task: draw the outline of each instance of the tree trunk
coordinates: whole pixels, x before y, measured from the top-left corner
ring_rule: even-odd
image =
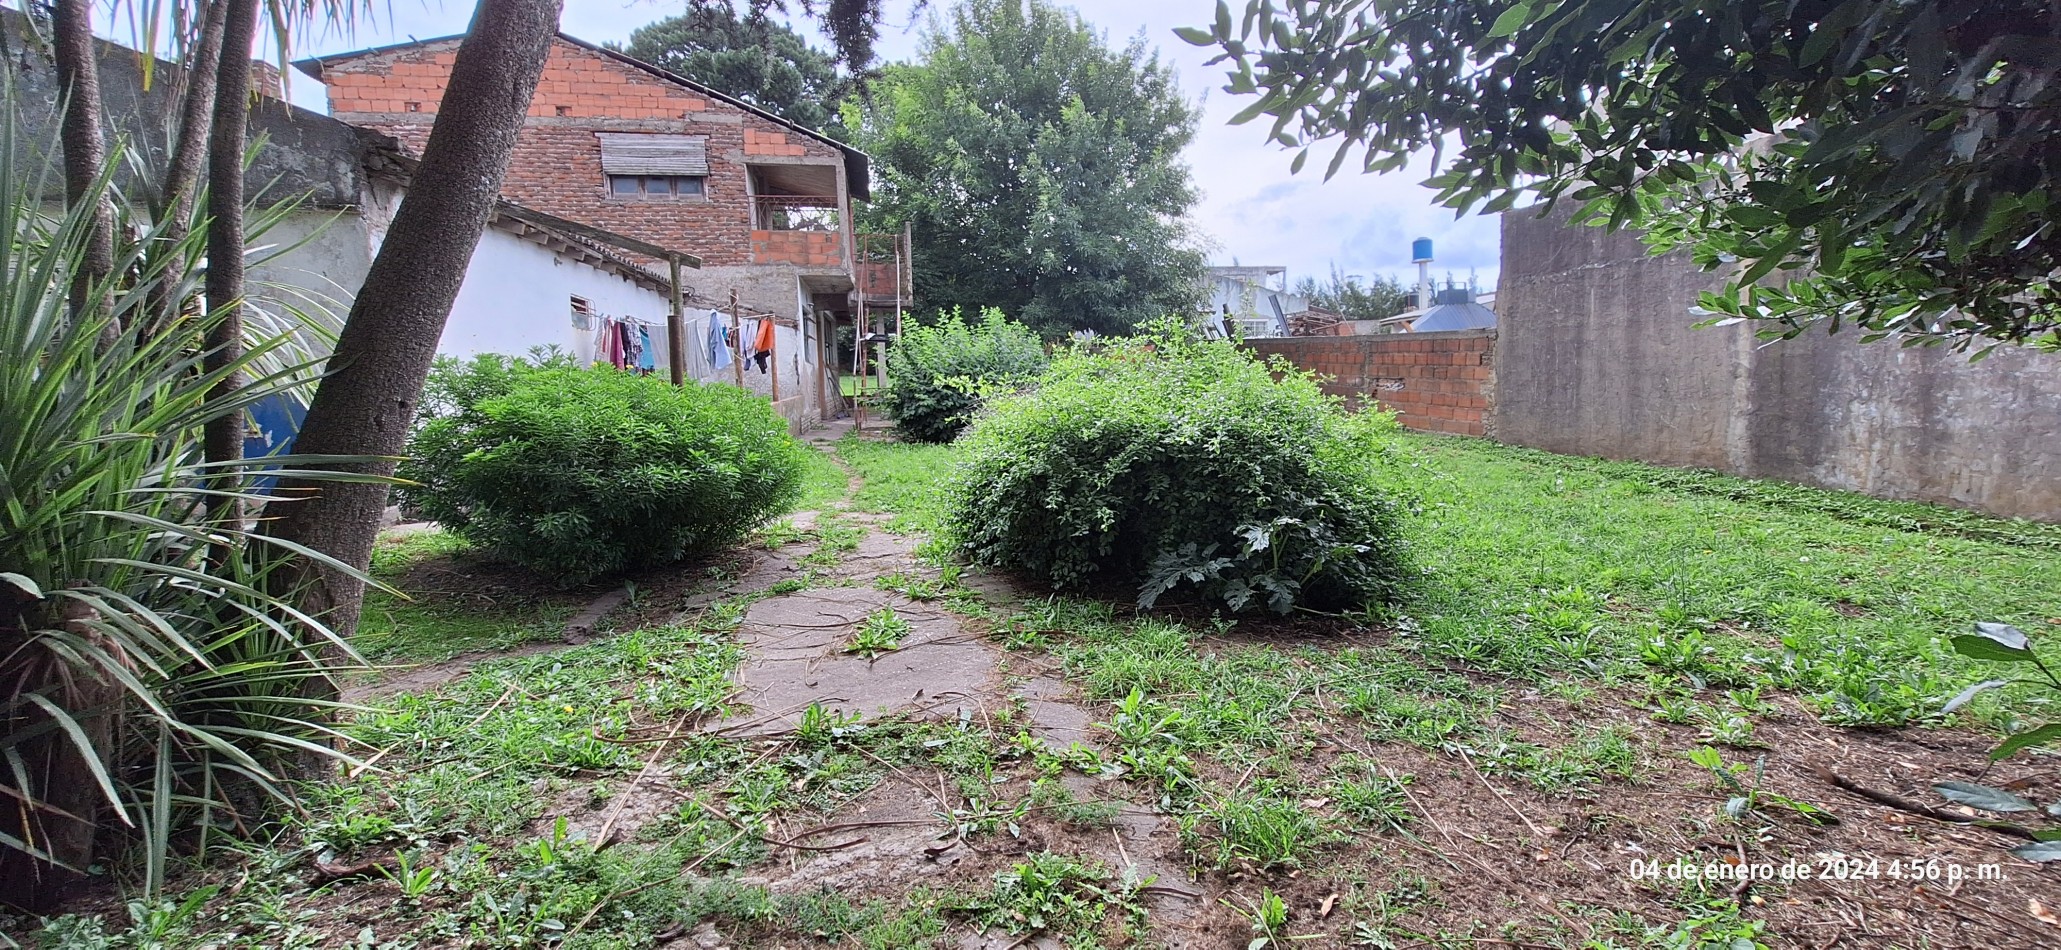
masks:
[[[219,314],[207,332],[203,365],[208,372],[217,372],[241,358],[245,247],[243,223],[245,155],[251,78],[250,54],[258,25],[259,0],[224,0],[228,8],[220,43],[208,152],[208,263],[204,285],[208,307]],[[237,411],[208,421],[204,436],[205,461],[212,463],[240,461],[245,428],[243,414]],[[208,495],[208,520],[240,527],[242,513],[239,499]],[[215,383],[210,398],[218,401],[232,396],[241,385],[241,374],[232,374]],[[210,487],[231,492],[241,483],[233,469],[223,471]]]
[[[103,128],[103,107],[98,76],[96,43],[91,31],[92,0],[55,0],[52,19],[54,58],[60,85],[66,95],[61,130],[67,200],[74,205],[88,198],[98,178],[104,173],[108,158]],[[91,287],[109,276],[113,269],[113,208],[105,196],[99,199],[81,265],[73,280],[70,302],[75,312],[87,306]],[[110,325],[102,343],[112,343],[114,328]]]
[[[152,210],[166,226],[162,241],[169,254],[187,237],[200,177],[210,141],[222,47],[230,0],[208,0],[203,11],[200,33],[183,66],[183,83],[173,149],[159,191],[158,206]],[[148,322],[139,332],[152,337],[169,326],[183,303],[170,280],[152,288]]]
[[[352,308],[295,444],[295,453],[400,456],[442,332],[476,246],[492,211],[556,30],[562,0],[481,0],[459,52],[422,160]],[[294,480],[283,484],[266,529],[274,536],[299,543],[361,569],[367,565],[389,492],[385,485]],[[362,584],[304,561],[298,596],[303,610],[323,618],[339,635],[350,636],[357,626]],[[353,471],[390,475],[396,466],[390,460],[351,467]]]

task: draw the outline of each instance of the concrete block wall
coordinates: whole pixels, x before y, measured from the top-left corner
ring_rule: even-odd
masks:
[[[1399,423],[1413,430],[1475,436],[1492,435],[1495,398],[1494,329],[1413,334],[1263,338],[1250,340],[1244,345],[1261,355],[1278,355],[1298,367],[1328,378],[1323,389],[1357,408],[1371,402],[1397,413]]]
[[[1565,218],[1514,211],[1503,216],[1494,434],[1501,441],[1568,454],[1646,461],[1856,491],[1881,497],[1944,503],[2004,516],[2061,522],[2061,355],[2004,346],[1979,363],[1940,347],[1902,347],[1892,340],[1863,344],[1853,329],[1834,335],[1817,329],[1790,340],[1763,344],[1748,324],[1698,329],[1689,308],[1720,276],[1699,271],[1685,256],[1651,257],[1635,235],[1567,225]]]

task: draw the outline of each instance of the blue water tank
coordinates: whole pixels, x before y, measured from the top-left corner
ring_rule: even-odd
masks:
[[[1432,239],[1426,237],[1414,240],[1412,246],[1412,263],[1418,263],[1433,261],[1433,244]]]

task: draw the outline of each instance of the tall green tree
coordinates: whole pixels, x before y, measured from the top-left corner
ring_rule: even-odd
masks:
[[[1346,275],[1334,265],[1327,279],[1321,281],[1314,277],[1305,276],[1296,283],[1293,290],[1316,306],[1346,315],[1349,319],[1364,320],[1380,319],[1402,313],[1414,306],[1414,291],[1392,276],[1378,275],[1370,281],[1364,281],[1356,275]]]
[[[1241,19],[1220,1],[1213,25],[1177,31],[1192,44],[1219,47],[1230,66],[1228,91],[1255,98],[1234,122],[1272,115],[1271,138],[1297,152],[1294,168],[1325,142],[1331,175],[1348,165],[1374,173],[1402,168],[1412,152],[1458,142],[1458,152],[1428,181],[1450,207],[1500,212],[1528,198],[1574,201],[1591,221],[1644,229],[1656,250],[1689,247],[1704,268],[1732,268],[1729,284],[1702,302],[1721,316],[1768,319],[1775,334],[1791,336],[1814,324],[1961,348],[2000,341],[2061,346],[2061,230],[2053,227],[2051,201],[2061,169],[2061,9],[2043,0],[1748,0],[1716,5],[1688,0],[1250,0]]]
[[[913,227],[915,290],[923,310],[996,307],[1049,336],[1078,328],[1121,333],[1150,318],[1189,311],[1199,292],[1203,260],[1184,217],[1198,198],[1179,155],[1194,136],[1198,112],[1181,94],[1172,71],[1138,38],[1114,48],[1072,12],[1039,0],[969,0],[930,22],[917,62],[887,67],[873,84],[865,104],[848,106],[846,121],[876,160],[874,215]]]
[[[839,70],[836,58],[809,45],[802,35],[760,12],[740,13],[734,3],[704,3],[633,31],[628,43],[617,49],[812,129],[825,130],[837,117],[838,103],[849,89],[849,81]]]

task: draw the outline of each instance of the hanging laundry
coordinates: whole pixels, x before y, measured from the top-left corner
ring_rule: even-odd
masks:
[[[775,346],[775,323],[771,318],[760,319],[757,335],[753,345],[755,360],[761,373],[768,373],[768,365]]]
[[[619,368],[623,365],[623,340],[618,322],[613,317],[604,317],[601,322],[601,338],[595,361],[597,365],[604,363]]]
[[[636,367],[642,374],[649,375],[655,372],[656,366],[652,350],[652,340],[648,328],[640,324],[637,328],[637,345]]]
[[[709,320],[709,331],[707,339],[707,348],[711,365],[716,370],[728,369],[732,363],[732,355],[726,331],[719,315],[711,310]]]
[[[631,319],[625,318],[618,325],[622,340],[622,361],[617,368],[634,371],[640,362],[640,350],[638,330]]]

